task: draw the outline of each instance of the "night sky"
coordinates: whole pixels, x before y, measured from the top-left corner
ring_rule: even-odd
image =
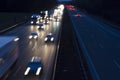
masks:
[[[118,0],[72,0],[75,1],[73,4],[83,10],[91,14],[98,15],[98,16],[102,16],[103,18],[107,18],[106,19],[118,24],[119,24],[120,18],[120,1]],[[57,0],[5,0],[0,0],[0,12],[33,12],[47,9],[51,9],[53,6],[54,8],[57,3]],[[68,0],[58,0],[59,1],[70,1]]]

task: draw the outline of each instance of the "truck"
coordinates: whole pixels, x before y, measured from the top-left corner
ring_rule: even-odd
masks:
[[[5,75],[11,67],[16,61],[18,57],[18,42],[19,38],[15,36],[0,36],[0,80],[4,78],[2,77],[5,76]]]

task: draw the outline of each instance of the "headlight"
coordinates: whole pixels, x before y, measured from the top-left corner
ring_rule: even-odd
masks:
[[[15,38],[14,40],[15,42],[19,40],[19,38]]]
[[[49,19],[52,20],[52,18]]]
[[[48,39],[47,36],[44,40],[45,41],[49,40]]]
[[[41,22],[43,22],[42,18],[40,21]]]
[[[39,75],[41,71],[41,67],[39,67],[36,72],[36,75]]]
[[[29,72],[31,68],[29,67],[28,67],[25,72],[24,75],[28,75]]]
[[[29,38],[30,39],[33,37],[30,35]]]
[[[33,18],[33,16],[30,17]]]
[[[52,36],[51,41],[54,41],[54,38]]]
[[[37,30],[39,27],[40,26],[37,26]]]
[[[33,21],[31,21],[31,24],[33,24]]]
[[[35,40],[38,36],[34,36]]]
[[[44,28],[44,26],[41,26],[41,28]]]
[[[38,21],[35,23],[38,24],[40,22]]]

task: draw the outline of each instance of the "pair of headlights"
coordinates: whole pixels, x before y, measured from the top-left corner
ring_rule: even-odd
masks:
[[[54,40],[53,36],[50,40],[50,41],[54,41]],[[45,41],[49,40],[48,39],[47,36],[44,40]]]
[[[31,21],[31,25],[32,24],[35,22]],[[37,21],[36,24],[39,24],[39,21]]]
[[[30,35],[29,38],[30,39],[35,38],[33,39],[37,39],[38,36],[37,35],[35,36]]]

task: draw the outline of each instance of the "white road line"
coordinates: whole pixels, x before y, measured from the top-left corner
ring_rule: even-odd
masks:
[[[118,68],[120,69],[120,64],[115,60],[113,60],[113,61]]]

